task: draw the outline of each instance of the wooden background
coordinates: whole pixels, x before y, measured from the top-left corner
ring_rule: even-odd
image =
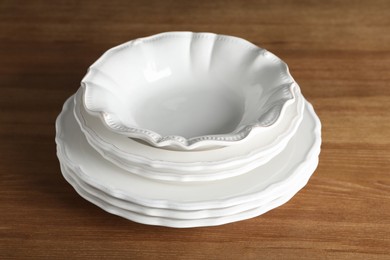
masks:
[[[390,1],[174,1],[168,0],[150,1],[16,1],[0,0],[0,224],[0,258],[90,258],[101,257],[143,259],[165,258],[171,259],[390,259],[390,8]],[[79,197],[61,175],[55,151],[54,134],[54,122],[65,100],[76,91],[89,65],[108,48],[132,39],[161,32],[179,30],[206,31],[242,37],[271,51],[287,62],[303,93],[314,106],[323,123],[323,143],[319,167],[307,186],[287,204],[257,218],[218,227],[187,229],[175,229],[138,224],[107,213]]]

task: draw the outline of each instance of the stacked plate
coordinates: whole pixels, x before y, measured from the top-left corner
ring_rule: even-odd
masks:
[[[291,76],[285,63],[269,52],[239,38],[208,33],[171,32],[134,40],[108,50],[89,69],[77,93],[67,100],[56,122],[56,133],[57,152],[63,176],[82,197],[109,212],[139,223],[175,227],[191,227],[221,225],[258,216],[285,203],[304,187],[317,166],[321,142],[321,124],[312,107],[302,95],[299,87]]]

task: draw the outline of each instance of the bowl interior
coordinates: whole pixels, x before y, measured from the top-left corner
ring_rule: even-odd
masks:
[[[83,81],[93,87],[86,88],[85,101],[88,109],[104,111],[115,118],[111,123],[115,124],[119,123],[129,127],[152,130],[162,136],[175,135],[190,138],[208,135],[228,134],[258,120],[270,108],[267,102],[275,91],[275,87],[291,82],[283,63],[275,56],[239,38],[206,34],[181,33],[150,38],[139,39],[112,49],[104,54],[90,69]]]
[[[198,79],[193,80],[173,83],[171,88],[167,87],[167,91],[158,92],[146,97],[132,110],[134,121],[140,128],[149,129],[163,136],[176,135],[189,138],[205,135],[227,134],[235,130],[241,121],[244,111],[244,103],[242,98],[231,91],[227,88],[221,87],[216,83]]]

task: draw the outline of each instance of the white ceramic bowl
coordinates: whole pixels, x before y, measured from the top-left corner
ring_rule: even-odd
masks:
[[[84,102],[88,111],[99,113],[107,126],[113,131],[129,137],[141,139],[154,146],[177,150],[203,150],[227,146],[238,142],[255,133],[257,129],[268,127],[281,118],[285,104],[295,99],[292,91],[294,81],[289,73],[287,65],[273,54],[237,37],[218,35],[209,33],[169,32],[131,41],[109,50],[92,65],[82,81],[82,85],[85,89]]]

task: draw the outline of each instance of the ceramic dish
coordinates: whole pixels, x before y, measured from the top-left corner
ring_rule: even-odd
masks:
[[[63,162],[85,182],[98,189],[114,197],[149,207],[183,210],[194,210],[227,207],[249,202],[260,198],[270,191],[281,192],[286,189],[286,185],[312,163],[313,159],[317,158],[320,151],[321,137],[321,125],[311,106],[307,102],[303,120],[297,132],[283,151],[266,164],[259,167],[249,173],[219,181],[199,183],[192,183],[188,185],[181,183],[167,183],[155,181],[131,174],[104,159],[89,145],[84,136],[72,113],[74,103],[72,98],[65,103],[63,111],[56,121],[56,127],[57,133],[56,138],[57,148]]]
[[[177,211],[169,215],[178,216],[186,212],[186,218],[157,217],[149,214],[145,214],[129,209],[129,204],[124,207],[119,207],[111,203],[112,200],[107,200],[98,195],[91,194],[88,190],[84,189],[80,182],[76,181],[71,177],[76,175],[68,170],[65,166],[62,166],[62,171],[66,180],[70,183],[80,196],[108,212],[125,218],[138,223],[153,225],[165,226],[179,228],[185,228],[205,226],[213,226],[220,225],[243,220],[255,217],[265,213],[289,201],[299,190],[305,186],[307,180],[303,181],[297,185],[274,197],[261,202],[258,206],[253,207],[249,207],[249,209],[240,211],[234,214],[223,215],[216,217],[194,218],[199,214],[195,211],[181,212]],[[142,208],[141,212],[161,211],[161,209],[155,209],[137,206],[137,208],[135,209]],[[188,213],[195,217],[193,218],[187,218]],[[218,212],[225,209],[214,209]]]
[[[243,220],[255,217],[265,213],[288,202],[296,193],[286,194],[266,204],[257,208],[231,215],[221,217],[198,219],[177,219],[157,217],[145,215],[131,211],[116,207],[105,201],[88,193],[75,183],[72,183],[72,181],[69,177],[67,180],[74,188],[80,196],[104,210],[110,213],[127,219],[136,222],[144,224],[180,228],[189,228],[207,226],[215,226]]]
[[[206,150],[231,145],[255,135],[259,128],[269,127],[282,117],[285,105],[294,100],[293,89],[294,82],[285,63],[273,54],[243,39],[231,36],[219,35],[210,33],[168,32],[134,40],[108,50],[90,67],[81,84],[85,89],[84,102],[88,111],[98,113],[111,131],[133,138],[139,138],[154,146],[177,150]]]
[[[295,89],[295,101],[287,106],[284,118],[270,127],[263,129],[262,134],[253,138],[251,142],[247,142],[215,150],[196,152],[191,151],[181,152],[157,149],[126,138],[126,137],[112,132],[104,126],[98,118],[86,113],[82,104],[82,88],[78,91],[75,97],[76,105],[74,109],[75,116],[90,145],[106,159],[131,173],[154,179],[169,181],[205,181],[218,180],[235,176],[245,173],[267,162],[284,149],[290,139],[296,131],[303,117],[304,99],[300,93],[298,85]]]
[[[140,214],[148,216],[177,219],[197,219],[221,217],[235,214],[259,207],[265,205],[273,200],[277,197],[287,194],[293,194],[302,188],[307,182],[319,162],[317,157],[302,173],[299,177],[289,183],[286,189],[282,193],[270,192],[266,196],[250,202],[229,207],[198,210],[190,210],[186,211],[169,209],[153,208],[147,207],[113,197],[106,193],[97,189],[80,179],[77,174],[70,169],[64,164],[61,163],[61,170],[64,177],[73,187],[78,186],[79,189],[82,189],[89,194],[115,207],[134,212]],[[60,154],[58,158],[62,158]]]

